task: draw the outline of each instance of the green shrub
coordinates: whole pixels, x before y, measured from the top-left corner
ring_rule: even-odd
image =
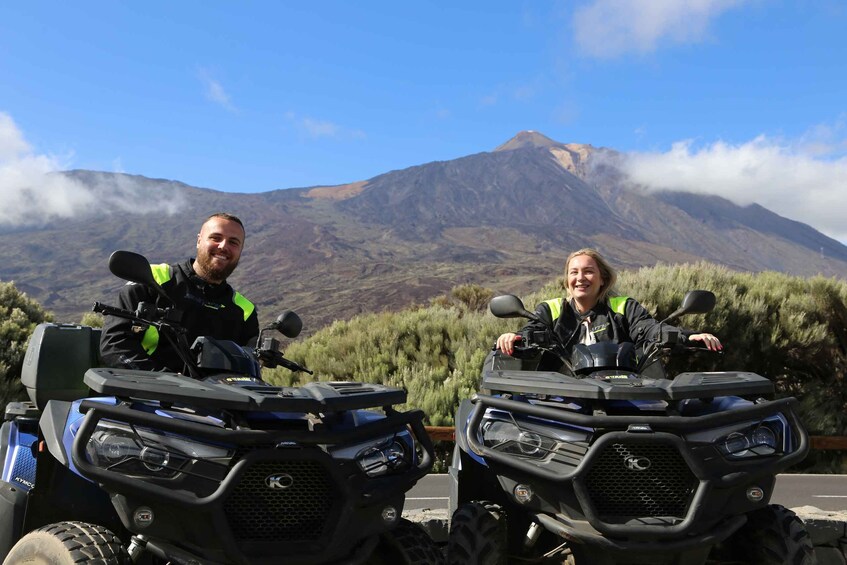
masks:
[[[29,338],[37,324],[52,320],[51,314],[45,312],[39,304],[17,289],[13,283],[0,282],[0,400],[3,406],[10,401],[25,399],[26,395],[20,381],[21,369]]]
[[[305,365],[315,372],[314,380],[345,380],[378,383],[404,388],[408,391],[409,405],[424,410],[431,425],[452,425],[454,412],[460,400],[468,397],[477,390],[481,365],[496,336],[516,325],[515,321],[506,322],[477,312],[469,312],[450,306],[433,306],[395,313],[368,314],[346,321],[339,321],[320,331],[305,341],[291,344],[285,353],[287,357]],[[303,374],[294,375],[283,368],[265,372],[265,379],[282,385],[295,385],[303,382]]]
[[[87,312],[81,317],[80,325],[87,326],[94,328],[103,328],[104,319],[103,315],[98,313],[92,312]]]
[[[491,299],[494,295],[493,290],[474,284],[467,284],[454,287],[447,296],[439,297],[433,300],[433,303],[444,307],[455,306],[461,309],[478,312],[486,310]]]

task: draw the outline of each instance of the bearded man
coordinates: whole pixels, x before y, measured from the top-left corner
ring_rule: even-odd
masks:
[[[244,346],[253,346],[259,333],[258,317],[254,305],[231,287],[226,281],[238,264],[245,241],[245,229],[240,219],[228,213],[215,213],[205,220],[197,237],[197,257],[180,263],[151,265],[154,279],[162,286],[180,316],[180,323],[186,329],[189,346],[199,336],[209,336],[217,339],[230,340]],[[101,360],[104,366],[144,370],[183,372],[183,362],[168,340],[160,338],[155,327],[113,316],[106,316],[101,337]],[[128,282],[119,293],[119,307],[135,312],[140,302],[156,304],[160,297],[143,285]],[[159,307],[171,306],[159,303]]]

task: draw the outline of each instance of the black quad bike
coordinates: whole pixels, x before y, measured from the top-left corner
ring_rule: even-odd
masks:
[[[98,368],[99,330],[79,325],[43,324],[36,327],[25,357],[22,380],[32,401],[8,404],[0,437],[0,556],[4,564],[280,564],[356,563],[428,565],[441,562],[442,554],[421,527],[401,518],[406,493],[432,466],[432,448],[419,411],[398,412],[393,406],[406,401],[405,391],[378,385],[344,382],[314,382],[301,387],[276,387],[261,381],[261,366],[307,370],[282,356],[272,330],[296,338],[303,323],[288,310],[260,334],[256,348],[244,348],[232,342],[201,337],[190,346],[163,289],[154,281],[148,260],[134,253],[117,251],[110,258],[110,270],[122,279],[149,286],[161,297],[156,304],[141,304],[135,313],[96,303],[94,310],[153,326],[179,349],[186,365],[184,374]]]
[[[649,345],[638,359],[633,344],[601,343],[575,346],[569,359],[560,356],[551,331],[525,332],[513,358],[494,350],[485,362],[480,394],[460,405],[456,418],[456,445],[450,470],[452,515],[448,547],[449,564],[568,563],[599,565],[630,563],[693,565],[705,563],[814,564],[814,551],[806,528],[791,510],[769,503],[777,473],[802,460],[808,451],[808,436],[794,412],[795,398],[775,399],[771,381],[750,372],[685,372],[667,379],[662,361],[672,352],[685,353],[694,349],[674,326],[664,326],[660,342]],[[709,291],[690,291],[679,309],[662,323],[688,313],[704,313],[714,308],[715,296]],[[513,295],[492,298],[490,309],[497,317],[538,319]]]

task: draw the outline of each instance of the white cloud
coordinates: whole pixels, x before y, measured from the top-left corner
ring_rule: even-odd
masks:
[[[339,140],[350,139],[363,139],[367,136],[364,131],[356,129],[349,129],[330,121],[317,119],[309,117],[300,117],[295,112],[288,111],[285,115],[286,120],[293,124],[299,130],[314,139],[326,138]]]
[[[490,92],[482,96],[479,100],[479,107],[490,107],[512,102],[523,103],[530,102],[546,89],[544,79],[534,79],[530,78],[523,82],[503,83],[494,86]]]
[[[302,119],[301,124],[306,131],[314,138],[326,137],[335,138],[339,136],[340,128],[337,124],[327,121],[321,121],[306,117]]]
[[[30,149],[28,144],[24,139],[11,117],[4,113],[0,112],[0,162],[14,158],[29,151]]]
[[[437,104],[432,112],[436,119],[441,120],[447,120],[452,116],[452,112],[447,108],[440,104]]]
[[[594,0],[575,11],[573,21],[575,41],[580,50],[587,55],[600,58],[610,58],[632,51],[646,53],[654,51],[660,41],[666,40],[678,43],[690,43],[699,42],[705,37],[712,19],[744,1],[743,0]]]
[[[183,195],[176,193],[167,194],[167,198],[157,197],[151,197],[149,184],[144,183],[142,179],[125,174],[94,173],[88,180],[85,188],[97,198],[97,213],[109,213],[117,211],[124,213],[138,214],[161,213],[172,215],[181,211],[186,208],[188,204]]]
[[[482,97],[480,101],[480,105],[484,107],[489,107],[497,105],[498,100],[498,96],[494,94],[489,94],[491,95],[486,95]]]
[[[27,142],[19,128],[8,114],[0,112],[0,201],[4,202],[0,209],[0,227],[41,226],[52,220],[86,215],[90,215],[95,211],[100,214],[116,211],[135,213],[162,211],[169,213],[175,212],[183,206],[180,200],[162,202],[152,201],[138,185],[129,177],[102,176],[103,181],[92,187],[58,173],[69,168],[68,158],[62,159],[53,156],[36,154]]]
[[[22,133],[8,114],[0,113],[0,197],[4,205],[0,208],[0,225],[21,225],[42,224],[53,218],[64,218],[72,216],[95,203],[93,196],[79,184],[57,175],[50,174],[62,167],[60,160],[50,156],[33,154]]]
[[[232,102],[230,97],[220,82],[212,77],[209,71],[205,69],[200,69],[197,74],[205,88],[205,95],[207,99],[215,103],[232,112],[237,112],[237,109]]]
[[[625,156],[622,167],[634,182],[655,190],[676,190],[721,196],[739,205],[758,204],[784,217],[805,223],[835,239],[847,243],[847,198],[847,156],[844,151],[844,143],[830,139],[829,143],[813,140],[820,137],[814,133],[792,142],[761,136],[744,143],[732,144],[721,141],[699,147],[691,140],[674,143],[669,151],[662,153],[632,153]]]

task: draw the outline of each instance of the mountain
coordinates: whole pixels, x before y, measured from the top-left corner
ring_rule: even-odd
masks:
[[[397,309],[426,302],[459,284],[476,283],[504,292],[524,293],[560,276],[567,253],[583,246],[597,247],[621,269],[668,262],[707,260],[747,271],[774,270],[802,275],[847,276],[847,247],[804,224],[782,217],[757,205],[740,207],[718,197],[678,192],[651,192],[630,184],[615,165],[615,151],[580,144],[556,142],[537,132],[521,132],[495,150],[390,172],[351,184],[287,189],[255,194],[226,193],[173,181],[121,174],[79,170],[62,173],[66,180],[96,203],[62,219],[44,218],[43,224],[1,228],[5,244],[0,251],[0,280],[11,281],[65,321],[78,321],[95,301],[112,302],[122,283],[108,272],[107,259],[112,250],[126,249],[142,253],[155,262],[176,262],[192,255],[199,225],[212,212],[227,211],[242,217],[247,227],[246,248],[232,284],[256,303],[265,323],[286,307],[301,314],[308,332],[363,312]]]

